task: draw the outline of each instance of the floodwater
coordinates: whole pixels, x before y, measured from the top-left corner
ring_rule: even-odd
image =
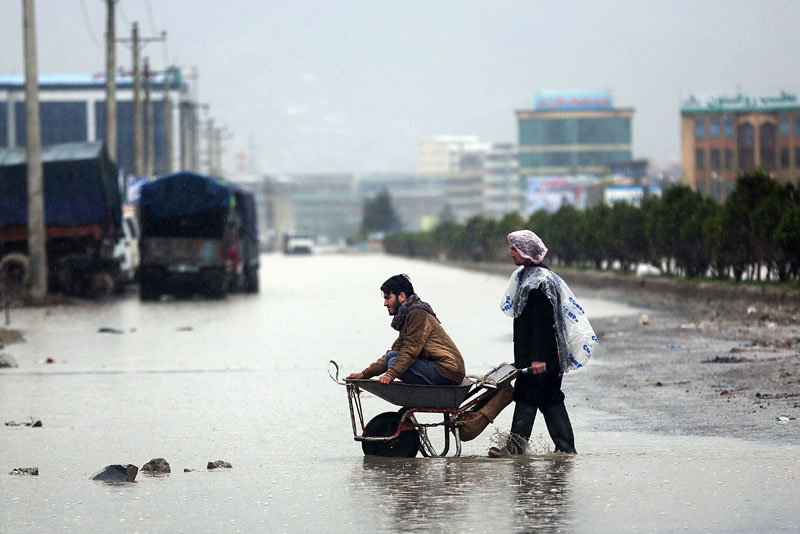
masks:
[[[547,453],[551,446],[541,419],[534,426],[533,452],[524,458],[491,460],[484,456],[496,435],[493,427],[463,447],[462,458],[366,459],[352,435],[345,389],[328,378],[327,362],[336,360],[344,373],[360,370],[389,347],[394,337],[378,288],[385,278],[400,271],[409,273],[421,298],[430,302],[466,358],[468,374],[481,374],[511,357],[511,321],[497,310],[506,278],[380,255],[322,255],[299,257],[265,255],[262,262],[260,296],[237,295],[220,302],[197,300],[142,303],[132,294],[111,302],[12,311],[12,327],[25,329],[26,342],[5,348],[19,362],[19,368],[0,370],[0,417],[5,421],[41,418],[43,428],[0,426],[0,531],[5,532],[524,532],[797,532],[800,528],[799,487],[800,447],[720,438],[655,435],[629,420],[630,432],[611,432],[610,415],[581,408],[582,387],[591,377],[591,366],[566,376],[565,386],[580,454],[571,458]],[[88,480],[93,473],[112,463],[142,464],[162,456],[173,466],[171,475],[153,478],[140,472],[135,483],[112,485]],[[620,304],[582,299],[590,317],[641,313]],[[366,417],[396,408],[373,396],[362,396]],[[39,467],[39,477],[5,475],[15,467]],[[221,459],[232,463],[234,469],[206,471],[207,462]],[[509,429],[511,408],[495,421],[499,430]],[[122,333],[98,333],[105,326]]]

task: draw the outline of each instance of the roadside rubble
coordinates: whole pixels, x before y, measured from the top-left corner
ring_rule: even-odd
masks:
[[[24,468],[15,468],[8,474],[13,475],[19,475],[38,476],[39,472],[38,467],[28,467]]]
[[[9,421],[5,422],[5,426],[23,426],[35,428],[40,428],[44,425],[40,419],[35,419],[32,417],[30,417],[30,422],[25,422]]]
[[[90,480],[108,482],[134,482],[138,472],[138,467],[131,464],[121,465],[119,464],[108,465],[90,477]]]
[[[144,464],[141,470],[144,473],[153,476],[165,474],[169,474],[171,471],[169,463],[163,458],[155,458]]]
[[[229,469],[233,467],[231,464],[225,461],[221,460],[219,460],[212,462],[208,462],[207,469],[210,470],[224,468]]]

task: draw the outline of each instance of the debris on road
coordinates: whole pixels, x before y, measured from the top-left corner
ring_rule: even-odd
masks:
[[[753,361],[746,358],[737,357],[729,356],[716,356],[715,358],[701,361],[700,363],[715,363],[719,364],[738,363],[748,362]]]
[[[121,330],[109,327],[102,327],[98,329],[98,333],[124,334],[122,333],[125,333]]]
[[[42,427],[43,425],[42,421],[31,417],[29,422],[23,422],[9,421],[5,422],[5,426],[25,426],[29,427],[38,428]]]
[[[780,423],[784,423],[784,424],[789,422],[795,420],[795,418],[790,416],[782,415],[776,417],[776,421]]]
[[[141,471],[150,475],[166,474],[171,472],[170,466],[168,462],[163,458],[153,458],[142,467]]]
[[[232,465],[230,463],[220,460],[219,460],[212,462],[208,462],[207,467],[208,470],[211,470],[221,468],[232,468]]]
[[[138,467],[131,464],[122,465],[118,464],[109,465],[104,468],[90,477],[90,480],[110,482],[134,482],[137,474],[138,474]]]
[[[639,321],[638,321],[640,325],[649,325],[650,322],[647,314],[642,314],[639,319]]]
[[[38,476],[39,472],[38,467],[29,467],[25,468],[15,468],[8,474],[13,475],[21,475]]]

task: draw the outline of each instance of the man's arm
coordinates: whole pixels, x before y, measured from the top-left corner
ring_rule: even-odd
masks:
[[[387,383],[403,374],[419,355],[426,343],[431,333],[431,328],[427,318],[429,314],[422,309],[415,309],[408,313],[403,329],[405,333],[398,339],[401,343],[396,342],[397,348],[393,346],[399,353],[392,366],[387,369],[384,376],[390,378]]]

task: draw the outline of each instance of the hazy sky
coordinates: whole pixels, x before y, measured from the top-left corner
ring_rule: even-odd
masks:
[[[132,21],[138,21],[143,36],[157,35],[162,29],[168,32],[168,44],[149,44],[144,50],[156,70],[166,63],[199,68],[199,100],[208,105],[217,125],[225,125],[234,134],[226,143],[225,169],[233,171],[233,154],[240,149],[252,154],[257,172],[414,171],[418,140],[437,134],[477,135],[484,141],[517,143],[516,110],[533,108],[533,94],[540,90],[607,89],[614,91],[615,106],[636,108],[633,123],[633,157],[649,158],[657,166],[679,161],[679,108],[682,94],[688,91],[735,94],[737,88],[748,94],[774,93],[781,89],[800,94],[800,1],[698,0],[511,1],[443,0],[255,0],[119,0],[117,12],[117,35],[129,36]],[[105,0],[36,0],[39,73],[99,72],[104,69]],[[0,27],[0,73],[23,73],[21,0],[3,0]],[[118,44],[118,67],[131,67],[129,48]]]

